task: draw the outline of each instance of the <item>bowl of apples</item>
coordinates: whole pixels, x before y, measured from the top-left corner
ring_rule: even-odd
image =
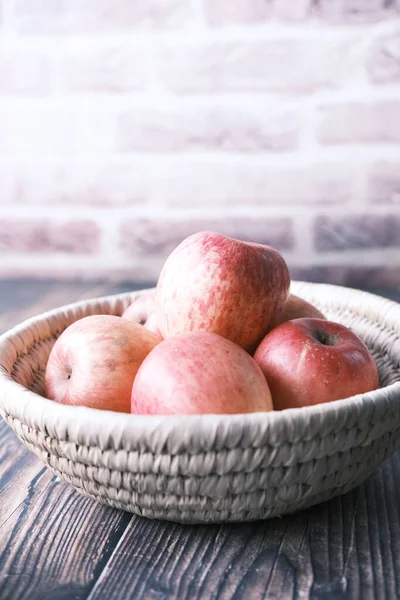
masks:
[[[294,512],[341,494],[360,484],[398,447],[400,440],[400,305],[365,292],[330,285],[291,281],[283,257],[271,247],[232,239],[213,232],[200,232],[182,241],[166,260],[155,289],[77,302],[29,319],[0,337],[0,413],[27,447],[58,476],[84,494],[100,502],[147,517],[191,523],[257,520]]]

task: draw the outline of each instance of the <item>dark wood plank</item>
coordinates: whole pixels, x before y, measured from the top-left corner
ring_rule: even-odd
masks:
[[[0,419],[0,526],[12,514],[23,501],[28,494],[31,481],[37,477],[39,473],[43,471],[43,465],[33,454],[29,452],[3,420]]]
[[[131,516],[121,511],[112,510],[79,494],[74,490],[60,482],[58,478],[52,477],[43,484],[42,471],[31,481],[28,494],[22,503],[0,527],[0,536],[2,551],[0,557],[0,598],[10,600],[25,598],[43,600],[48,598],[53,600],[86,598],[98,576],[106,564],[120,537],[130,520]]]
[[[346,572],[348,586],[349,598],[400,598],[400,455],[398,451],[375,475],[367,480],[363,487],[364,493],[360,498],[360,504],[357,518],[354,523],[354,548],[348,558]]]
[[[156,282],[141,283],[127,282],[119,282],[115,283],[110,287],[109,294],[114,294],[137,291],[143,289],[148,289],[156,286]]]
[[[243,598],[258,600],[267,598],[324,600],[349,599],[395,599],[399,597],[400,561],[400,453],[398,453],[373,476],[357,489],[343,496],[294,515],[262,522],[216,526],[186,526],[134,517],[128,526],[116,550],[89,596],[89,600],[102,600],[113,598],[144,600],[158,598],[189,600],[203,599],[236,600]]]
[[[116,286],[111,283],[107,284],[97,284],[85,282],[43,282],[43,286],[28,282],[25,288],[21,288],[21,282],[15,282],[2,282],[0,286],[0,294],[2,301],[0,315],[0,334],[26,319],[59,306],[79,300],[107,294]]]
[[[31,305],[35,298],[44,296],[49,289],[54,288],[54,281],[46,280],[0,280],[0,314],[6,312],[12,308],[15,309],[20,309]]]
[[[363,290],[371,293],[377,295],[387,298],[391,300],[399,303],[400,301],[400,288],[392,288],[392,289],[380,287],[375,287],[377,288],[362,288]]]

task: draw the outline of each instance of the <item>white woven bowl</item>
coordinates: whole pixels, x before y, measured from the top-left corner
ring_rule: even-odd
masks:
[[[142,292],[80,302],[47,313],[26,321],[0,338],[0,412],[19,437],[52,471],[81,492],[103,503],[148,517],[184,522],[248,521],[293,512],[345,492],[359,484],[385,460],[399,444],[400,418],[400,306],[390,301],[368,294],[335,286],[295,282],[292,291],[315,304],[330,318],[351,327],[365,342],[375,356],[380,374],[381,389],[349,399],[311,407],[278,412],[241,415],[167,416],[139,416],[60,405],[42,397],[45,365],[53,342],[70,323],[89,314],[106,313],[120,315],[134,297]]]

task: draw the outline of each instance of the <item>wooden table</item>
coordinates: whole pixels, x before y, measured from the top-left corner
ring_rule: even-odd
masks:
[[[27,451],[10,429],[0,419],[0,600],[115,600],[216,599],[255,600],[266,598],[382,600],[400,598],[400,455],[399,451],[361,486],[346,495],[292,516],[254,523],[213,526],[186,526],[149,520],[103,506],[81,495],[52,475],[33,454]],[[133,286],[108,284],[95,286],[88,284],[23,281],[19,282],[0,282],[0,333],[31,315],[73,300],[133,289]],[[383,294],[400,301],[400,292]]]

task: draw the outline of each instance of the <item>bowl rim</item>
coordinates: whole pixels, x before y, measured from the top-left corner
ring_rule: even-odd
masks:
[[[34,429],[58,440],[108,449],[147,450],[157,453],[167,448],[169,453],[196,452],[210,448],[229,449],[239,445],[256,448],[262,445],[265,438],[273,446],[279,446],[282,440],[293,443],[308,442],[327,435],[334,430],[337,423],[350,423],[353,427],[362,414],[371,419],[381,418],[382,411],[393,410],[400,400],[400,371],[398,381],[377,390],[328,403],[276,411],[229,415],[137,415],[77,406],[61,405],[27,389],[11,377],[11,371],[4,363],[10,362],[14,364],[21,341],[21,335],[40,325],[46,324],[51,332],[50,324],[61,314],[69,313],[73,316],[89,309],[100,315],[106,307],[113,310],[118,306],[154,289],[148,288],[133,292],[127,292],[77,301],[45,312],[25,320],[0,336],[0,413],[8,421],[14,421],[16,426]],[[294,281],[290,290],[300,296],[303,290],[314,291],[321,297],[322,292],[343,296],[359,305],[364,301],[400,335],[400,304],[371,293],[341,286]]]

